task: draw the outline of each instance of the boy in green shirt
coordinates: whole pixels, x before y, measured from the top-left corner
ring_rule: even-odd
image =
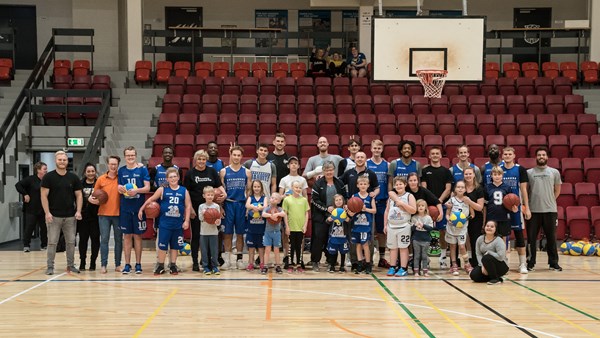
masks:
[[[310,207],[307,199],[302,196],[302,185],[298,182],[294,182],[292,185],[293,194],[287,198],[284,199],[282,207],[288,216],[285,218],[286,226],[286,232],[290,239],[290,264],[288,268],[288,273],[292,273],[295,265],[294,263],[294,252],[296,255],[296,261],[300,266],[295,268],[297,272],[303,272],[305,268],[302,256],[303,250],[304,233],[306,232],[308,223]]]

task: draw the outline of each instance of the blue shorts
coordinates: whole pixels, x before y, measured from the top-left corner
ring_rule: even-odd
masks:
[[[352,232],[351,235],[351,239],[352,243],[357,244],[364,244],[368,243],[371,239],[371,232]]]
[[[183,232],[182,228],[175,229],[165,228],[164,227],[159,229],[158,234],[158,248],[161,250],[166,251],[169,249],[174,250],[178,250],[182,248],[184,243]]]
[[[446,230],[447,220],[445,216],[446,214],[447,208],[444,202],[442,205],[442,220],[439,222],[435,222],[435,220],[434,219],[435,225],[435,229],[438,230]]]
[[[282,242],[281,238],[282,238],[281,234],[282,234],[280,230],[273,231],[269,231],[267,230],[264,235],[263,238],[263,243],[265,247],[270,247],[270,246],[278,248],[282,247]]]
[[[341,254],[345,254],[349,252],[349,246],[347,241],[346,241],[342,243],[331,243],[331,240],[328,241],[327,249],[328,253],[332,255],[336,254],[339,252]]]
[[[509,211],[511,228],[513,230],[523,230],[522,222],[522,218],[521,205],[518,206],[518,210],[516,213],[510,212]]]
[[[246,210],[244,202],[237,202],[225,201],[224,206],[225,215],[224,222],[225,227],[224,232],[226,234],[234,234],[241,235],[245,234],[246,226]]]
[[[248,248],[264,248],[263,242],[263,238],[264,234],[260,234],[248,233],[246,235],[246,244]]]
[[[376,231],[376,233],[381,234],[385,233],[384,232],[384,216],[387,205],[387,200],[377,200],[376,203],[376,208],[377,212],[374,216]]]
[[[121,211],[119,218],[119,223],[121,230],[123,234],[129,234],[142,235],[146,230],[146,218],[144,214],[143,220],[139,220],[137,212],[133,212]]]

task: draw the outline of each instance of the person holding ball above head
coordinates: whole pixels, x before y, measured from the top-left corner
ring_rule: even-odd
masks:
[[[502,276],[507,273],[509,269],[507,264],[506,247],[503,239],[498,235],[496,222],[492,221],[487,221],[484,228],[484,234],[477,239],[475,251],[480,266],[475,267],[471,272],[469,276],[475,282],[480,283],[487,282],[488,285],[495,285],[503,282]]]
[[[146,230],[146,225],[145,214],[141,219],[137,217],[140,208],[144,203],[144,194],[150,192],[150,177],[147,168],[138,166],[136,149],[132,146],[124,149],[124,154],[126,165],[118,169],[118,190],[121,194],[119,222],[124,237],[125,265],[122,271],[123,275],[131,273],[131,252],[133,247],[136,259],[135,270],[135,274],[142,274],[141,258],[142,254],[142,240],[141,236]]]
[[[463,260],[465,272],[470,273],[472,269],[471,265],[468,261],[468,255],[465,247],[468,228],[468,219],[474,217],[474,210],[466,203],[466,187],[463,179],[456,182],[454,189],[454,194],[446,204],[447,208],[446,216],[448,220],[445,238],[450,247],[451,267],[450,272],[455,276],[459,275],[456,253],[456,247],[458,244],[459,252]]]
[[[176,263],[179,249],[184,244],[183,239],[183,230],[189,228],[192,207],[190,195],[185,187],[179,185],[180,175],[179,177],[178,169],[170,167],[166,172],[168,187],[160,186],[156,191],[140,208],[138,212],[138,220],[144,220],[144,208],[152,202],[160,201],[160,229],[158,241],[158,245],[159,251],[154,275],[159,275],[165,272],[164,263],[166,258],[167,250],[170,249],[170,264],[169,269],[171,274],[178,275],[178,269]]]

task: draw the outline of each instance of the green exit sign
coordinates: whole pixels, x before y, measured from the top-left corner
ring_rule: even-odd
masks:
[[[73,146],[80,147],[84,146],[84,139],[82,138],[68,138],[68,146]]]

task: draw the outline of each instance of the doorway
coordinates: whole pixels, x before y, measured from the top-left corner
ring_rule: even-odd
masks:
[[[168,30],[169,27],[202,27],[202,7],[165,7],[165,26]],[[192,37],[175,37],[167,39],[167,45],[171,46],[189,48],[191,51],[192,41]],[[166,53],[166,60],[174,62],[179,61],[191,61],[192,57],[191,53]],[[201,46],[201,39],[195,39],[195,47]],[[202,60],[202,56],[198,54],[195,58],[196,61]],[[197,36],[197,32],[193,32]]]
[[[552,20],[552,8],[514,8],[514,28],[550,28]],[[522,38],[513,40],[513,47],[534,47],[537,53],[531,54],[517,54],[513,55],[513,62],[523,63],[524,62],[545,62],[550,61],[550,54],[546,53],[541,55],[541,59],[538,58],[537,50],[538,46],[545,47],[550,47],[551,43],[551,39],[549,38],[538,39],[536,34],[524,34]]]
[[[16,69],[33,69],[38,60],[37,49],[36,6],[6,5],[0,5],[0,27],[12,27],[15,31],[15,60],[13,60]],[[12,58],[9,52],[3,52],[10,55],[0,55],[0,57],[7,57]]]

